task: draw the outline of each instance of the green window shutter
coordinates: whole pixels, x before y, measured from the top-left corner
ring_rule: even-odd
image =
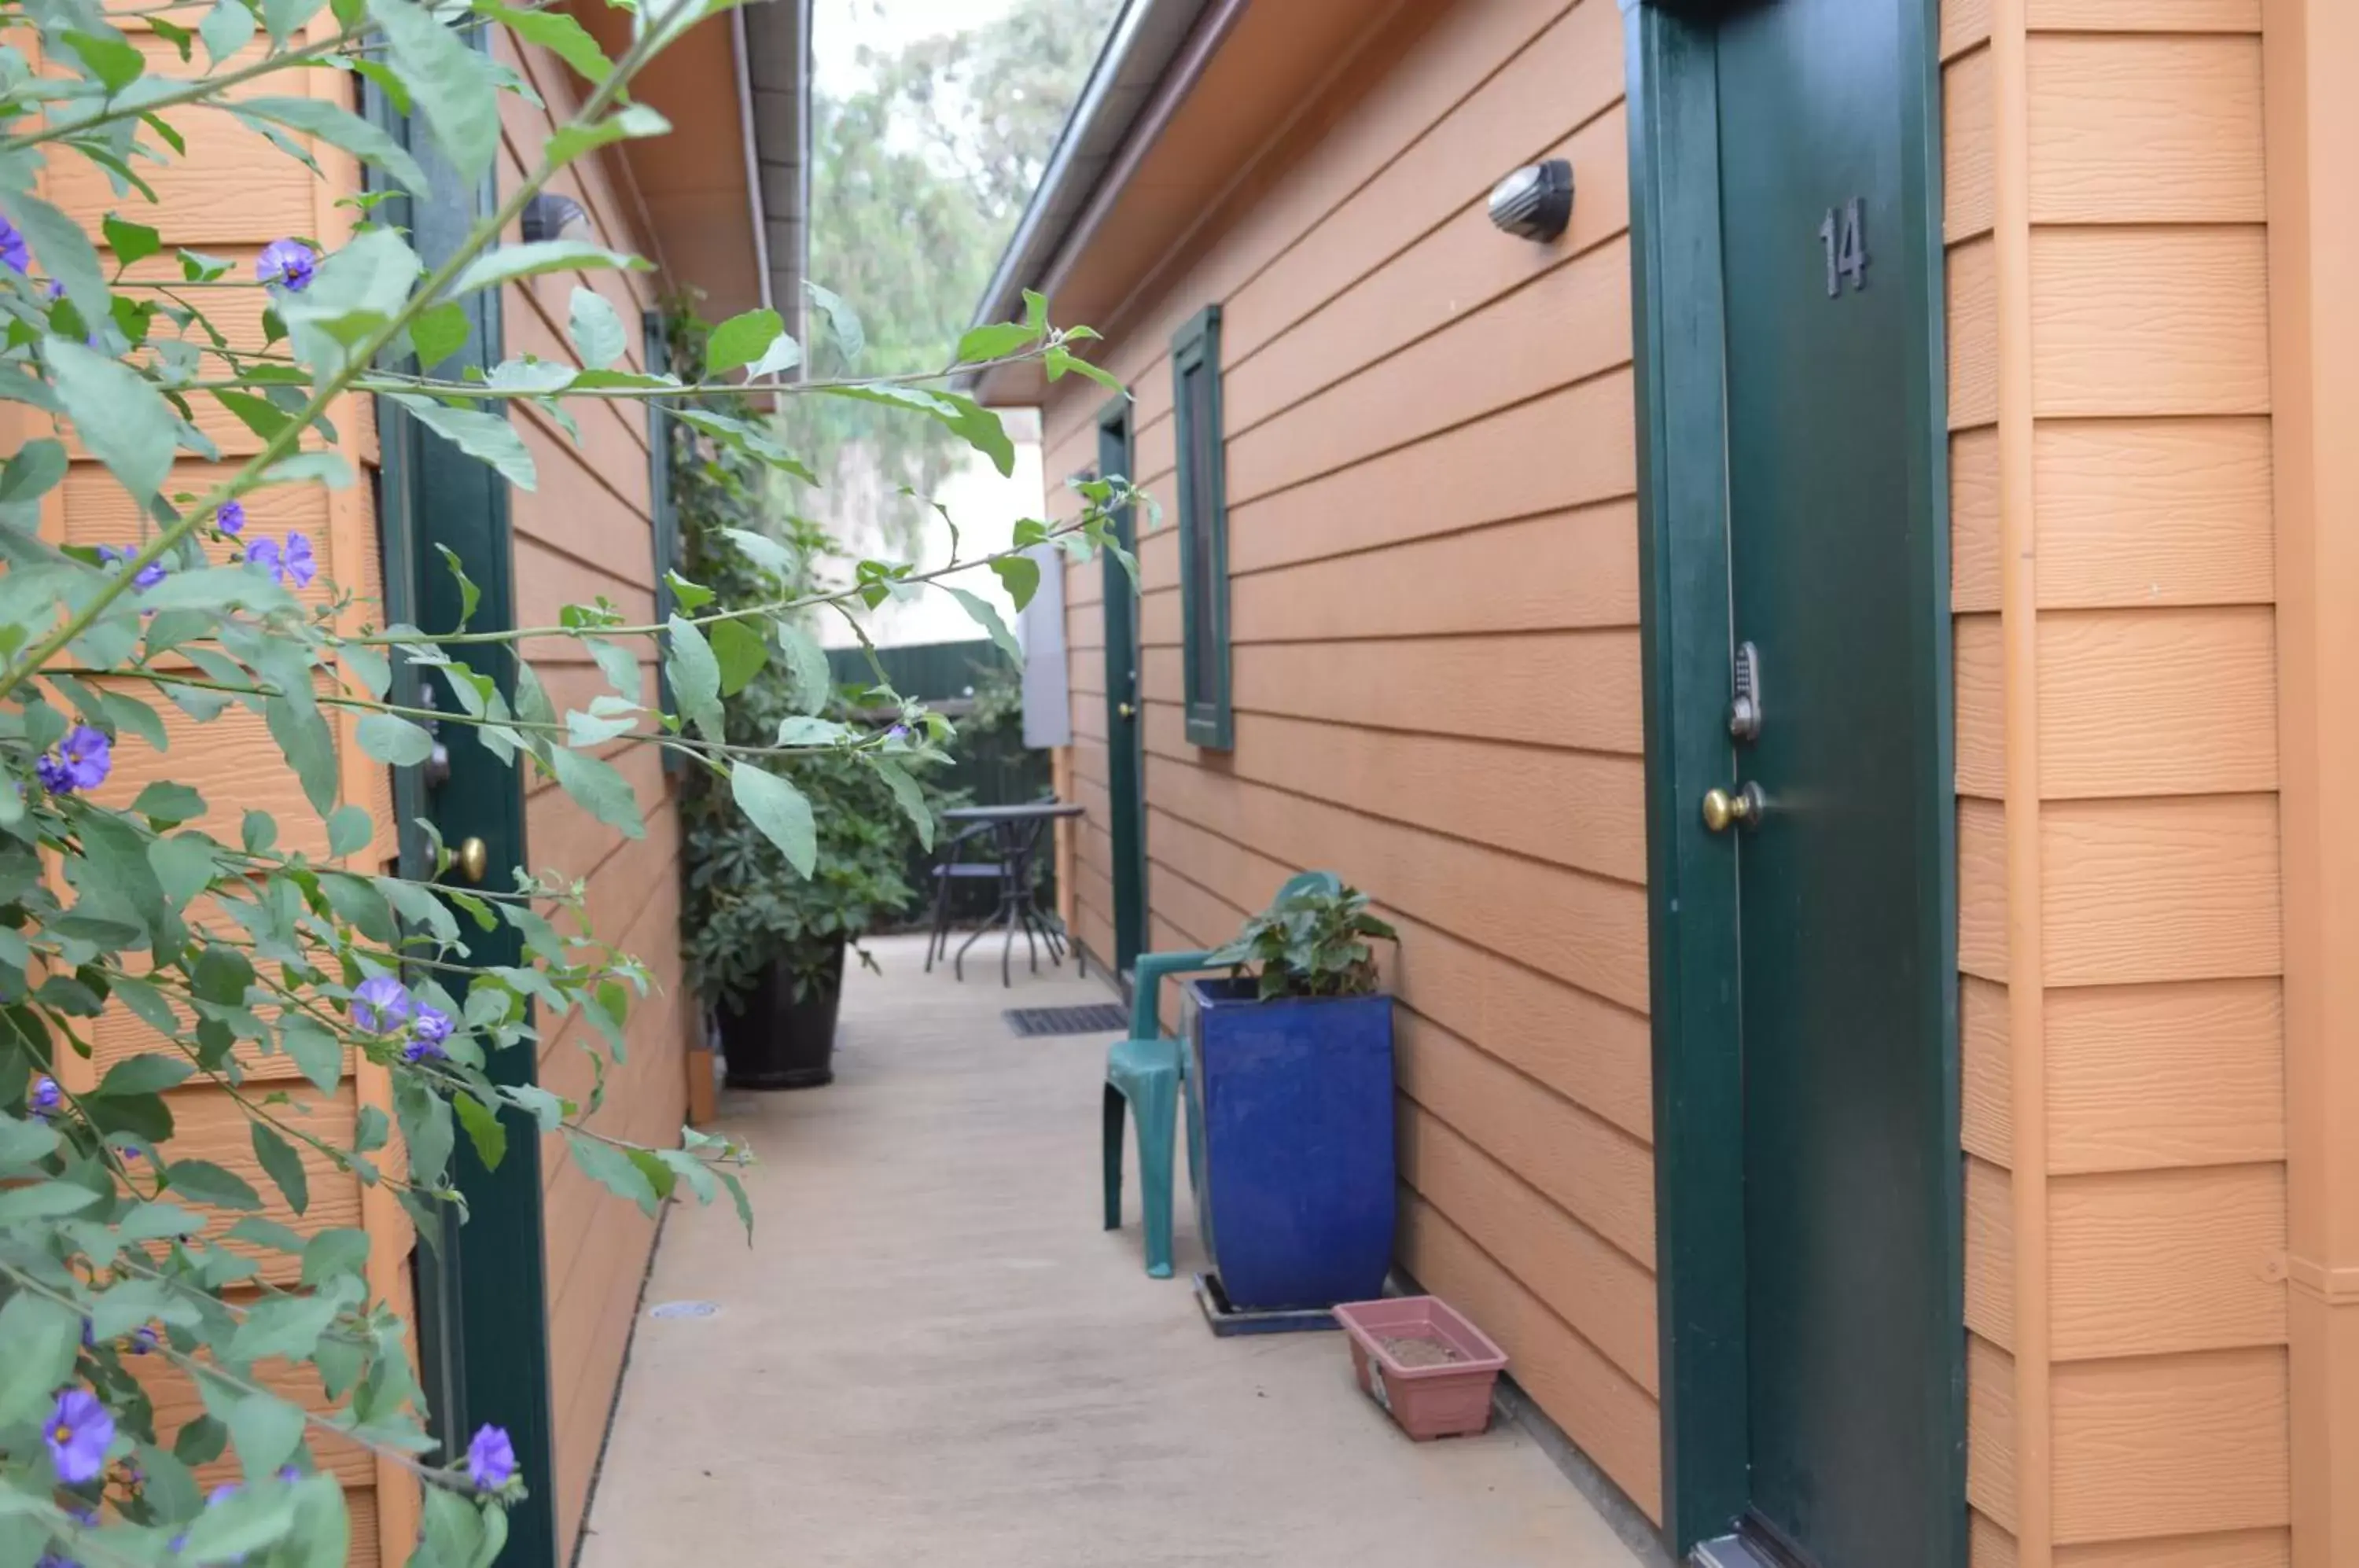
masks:
[[[1224,442],[1221,387],[1220,306],[1206,306],[1174,336],[1172,352],[1180,525],[1186,738],[1196,746],[1226,750],[1233,745]]]
[[[650,451],[650,506],[652,520],[656,620],[667,620],[677,607],[667,575],[681,564],[681,546],[672,484],[673,446],[669,415],[661,398],[647,399]],[[670,369],[668,334],[661,312],[649,310],[642,317],[646,369],[652,375]],[[666,712],[674,707],[667,667],[659,663],[658,674],[659,702]],[[685,769],[686,757],[668,747],[661,753],[664,772],[678,773]]]

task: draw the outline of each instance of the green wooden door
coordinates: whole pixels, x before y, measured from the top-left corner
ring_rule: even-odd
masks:
[[[1759,728],[1749,739],[1732,723],[1734,777],[1761,789],[1762,814],[1728,833],[1737,861],[1750,1530],[1811,1568],[1878,1568],[1962,1561],[1958,1156],[1950,1033],[1949,781],[1944,776],[1946,626],[1935,433],[1923,335],[1939,327],[1914,268],[1928,216],[1923,170],[1910,168],[1907,125],[1926,94],[1925,0],[1773,0],[1723,21],[1716,48],[1727,417],[1729,598],[1739,691],[1752,679]]]
[[[1110,961],[1126,993],[1137,955],[1146,946],[1147,871],[1145,817],[1143,732],[1138,702],[1139,666],[1136,589],[1129,572],[1113,554],[1103,556],[1104,667],[1109,799],[1114,944]],[[1100,418],[1098,471],[1103,476],[1129,475],[1133,467],[1129,401],[1118,398]],[[1125,550],[1136,550],[1136,522],[1132,508],[1125,507],[1115,519],[1115,532]]]

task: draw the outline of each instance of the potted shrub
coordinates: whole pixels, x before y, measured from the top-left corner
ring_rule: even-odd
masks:
[[[1230,965],[1231,975],[1189,982],[1196,1007],[1189,1044],[1190,1133],[1200,1230],[1229,1307],[1247,1313],[1322,1308],[1379,1295],[1389,1267],[1395,1222],[1394,1082],[1392,999],[1379,991],[1372,940],[1395,940],[1394,929],[1369,912],[1367,896],[1351,887],[1295,889],[1248,921],[1234,942],[1212,954],[1207,966]]]
[[[734,809],[724,786],[692,788],[682,803],[687,891],[683,912],[683,947],[691,980],[715,1015],[731,1086],[773,1090],[815,1086],[832,1080],[832,1054],[847,948],[873,964],[858,941],[905,915],[916,897],[903,872],[916,834],[889,791],[870,768],[841,754],[817,754],[778,768],[809,800],[817,825],[818,856],[810,877],[797,876],[776,845]]]

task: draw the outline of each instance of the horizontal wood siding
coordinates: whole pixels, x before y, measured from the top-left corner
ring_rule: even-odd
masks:
[[[1952,386],[1952,605],[1955,621],[1965,1142],[1975,1562],[2094,1568],[2285,1564],[2288,1552],[2285,1139],[2277,707],[2259,10],[2254,0],[2027,0],[1995,40],[1988,4],[1946,0],[1944,20]],[[2037,1388],[2046,1414],[2042,1444],[2027,1448],[2012,1423],[2018,1392]],[[2036,767],[2009,752],[2036,736]],[[2036,1111],[2038,1144],[2017,1141]]]
[[[527,841],[532,865],[585,881],[591,928],[647,964],[658,988],[635,1003],[626,1029],[628,1061],[607,1070],[605,1104],[592,1124],[619,1138],[659,1145],[675,1140],[686,1113],[686,1052],[694,1035],[694,1009],[682,986],[677,938],[679,831],[670,782],[652,750],[618,745],[605,755],[630,781],[647,821],[646,837],[633,840],[597,822],[537,773],[527,794]],[[655,574],[647,419],[636,404],[591,401],[573,410],[582,427],[578,441],[529,408],[514,416],[539,472],[537,489],[511,495],[518,624],[554,625],[562,605],[605,595],[636,621],[653,611]],[[555,1140],[544,1151],[544,1214],[557,1475],[533,1483],[554,1486],[561,1556],[571,1556],[586,1508],[655,1233],[654,1223],[584,1178]],[[575,363],[564,332],[575,287],[599,290],[626,322],[625,365],[644,363],[635,324],[657,299],[647,275],[600,270],[548,274],[506,287],[503,303],[505,352]],[[503,178],[515,180],[534,161],[552,125],[569,114],[579,83],[550,56],[534,48],[520,56],[504,34],[501,46],[549,105],[545,112],[513,95],[503,95]],[[649,255],[652,250],[622,166],[593,157],[576,161],[550,187],[584,205],[600,245]],[[567,1097],[585,1100],[594,1080],[589,1053],[608,1049],[576,1016],[542,1044],[539,1081]],[[557,707],[582,707],[607,684],[577,645],[545,638],[527,649]],[[655,650],[644,647],[641,701],[654,700]]]
[[[1507,1346],[1533,1398],[1650,1515],[1660,1500],[1633,400],[1622,17],[1611,0],[1470,0],[1409,11],[1369,40],[1332,101],[1315,105],[1255,200],[1216,215],[1169,284],[1110,324],[1113,368],[1136,391],[1136,477],[1169,505],[1173,461],[1167,346],[1173,326],[1209,302],[1223,306],[1235,746],[1217,754],[1189,746],[1181,724],[1177,535],[1167,526],[1139,542],[1151,946],[1217,943],[1297,868],[1329,867],[1373,893],[1403,931],[1387,975],[1399,1003],[1402,1261],[1420,1280],[1462,1302]],[[1109,930],[1101,589],[1092,572],[1075,580],[1067,628],[1076,705],[1075,792],[1093,815],[1072,832],[1077,928],[1101,952]],[[1500,171],[1547,155],[1572,160],[1579,196],[1570,233],[1549,246],[1503,238],[1486,221],[1484,196]],[[1074,393],[1048,409],[1049,472],[1060,474],[1093,462],[1095,397]]]

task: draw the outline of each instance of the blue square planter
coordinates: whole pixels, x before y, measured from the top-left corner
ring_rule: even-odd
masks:
[[[1380,1296],[1388,1271],[1397,1214],[1392,999],[1386,996],[1256,1002],[1251,978],[1189,981],[1198,1007],[1190,1036],[1187,1084],[1191,1164],[1200,1233],[1230,1303],[1250,1312],[1323,1307]]]

